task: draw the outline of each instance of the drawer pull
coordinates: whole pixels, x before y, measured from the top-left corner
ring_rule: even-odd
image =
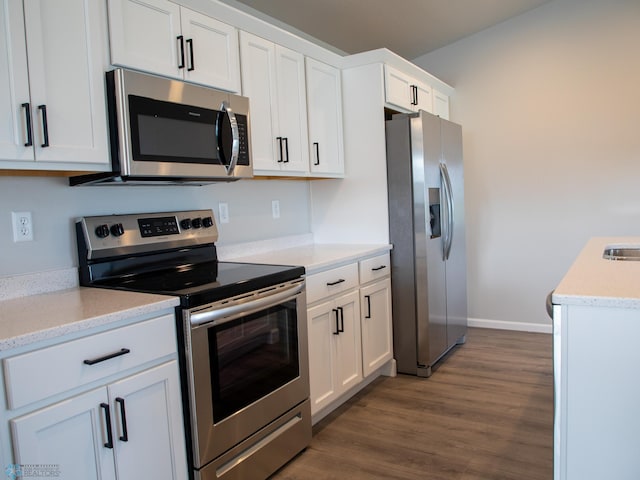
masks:
[[[345,282],[345,279],[340,279],[334,282],[327,282],[326,285],[329,286],[334,286],[339,284]]]
[[[386,265],[381,265],[381,266],[370,269],[373,271],[379,271],[386,268]]]
[[[116,352],[97,358],[84,360],[83,363],[87,365],[93,365],[110,359],[130,353],[130,350],[126,348],[122,348],[120,351]]]

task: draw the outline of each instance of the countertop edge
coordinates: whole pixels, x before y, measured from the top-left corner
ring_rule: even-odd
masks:
[[[0,302],[0,310],[5,318],[19,315],[21,310],[35,304],[39,307],[51,305],[51,310],[55,311],[60,302],[69,302],[68,297],[73,296],[75,301],[79,298],[80,305],[83,301],[88,304],[102,302],[96,310],[97,314],[89,314],[72,319],[60,317],[59,321],[54,321],[49,325],[39,328],[37,316],[28,310],[20,320],[27,325],[22,332],[16,334],[0,335],[0,353],[44,341],[58,338],[130,319],[152,315],[157,312],[165,311],[172,311],[179,303],[178,297],[155,295],[85,287],[76,288],[45,293]],[[117,302],[105,301],[107,297],[111,300],[127,299],[123,306]],[[64,316],[65,308],[58,309]],[[113,302],[114,308],[109,307]]]
[[[365,258],[383,254],[392,250],[392,244],[323,244],[314,243],[265,251],[259,254],[254,254],[223,259],[228,261],[303,266],[307,276]]]
[[[626,261],[616,261],[603,258],[603,252],[606,247],[613,245],[640,245],[640,237],[593,237],[585,245],[552,294],[552,300],[554,304],[617,308],[640,308],[640,262]]]

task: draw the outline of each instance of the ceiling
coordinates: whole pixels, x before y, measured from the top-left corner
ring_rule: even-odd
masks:
[[[351,54],[385,47],[408,59],[412,59],[485,29],[550,1],[546,0],[222,0],[236,6],[248,7],[290,26],[302,33],[315,38],[343,52]]]

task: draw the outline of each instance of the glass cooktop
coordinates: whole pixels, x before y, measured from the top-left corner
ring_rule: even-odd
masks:
[[[301,277],[305,272],[304,267],[279,265],[226,262],[210,262],[202,264],[178,266],[168,269],[145,274],[129,275],[94,283],[95,286],[140,292],[170,295],[176,295],[181,297],[181,306],[189,308],[202,305],[274,285]]]

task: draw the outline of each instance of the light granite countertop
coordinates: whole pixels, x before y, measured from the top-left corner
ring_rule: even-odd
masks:
[[[393,247],[388,244],[307,244],[253,254],[243,255],[239,253],[234,256],[225,256],[223,260],[230,261],[304,266],[308,275],[356,261],[360,258],[380,255],[389,252]]]
[[[0,295],[0,351],[11,349],[137,316],[143,315],[171,308],[178,305],[178,298],[174,297],[96,288],[78,287],[76,269],[68,269],[63,271],[45,272],[0,279],[0,286],[5,295]],[[271,241],[240,244],[219,248],[220,261],[229,261],[304,266],[307,275],[356,261],[361,258],[387,253],[393,246],[386,244],[368,244],[362,245],[340,244],[310,244],[308,235],[294,238],[276,239]],[[64,288],[54,290],[57,285]]]
[[[617,261],[603,258],[603,250],[610,246],[618,247],[631,246],[640,247],[640,237],[595,237],[588,242],[553,293],[552,298],[554,304],[564,304],[629,308],[640,308],[640,261]]]
[[[134,317],[170,309],[178,305],[179,301],[177,297],[137,293],[95,288],[79,287],[27,296],[0,301],[0,352],[40,341],[100,326]]]

